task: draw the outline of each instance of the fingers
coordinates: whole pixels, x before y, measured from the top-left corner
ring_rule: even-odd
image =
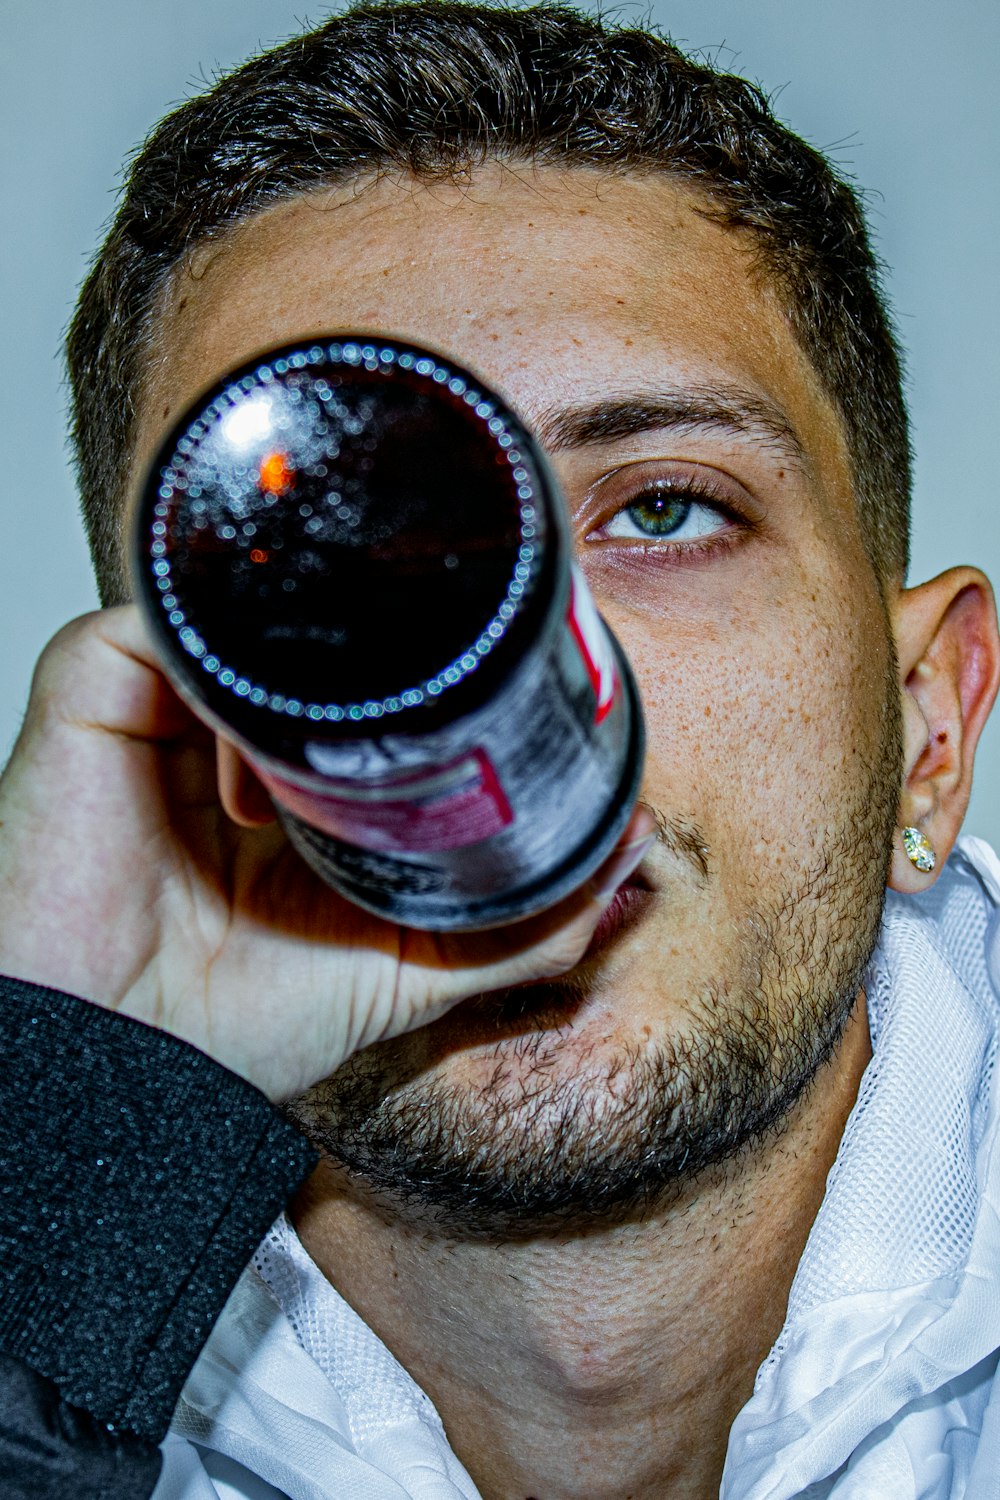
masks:
[[[80,728],[93,728],[140,739],[172,739],[194,727],[196,721],[165,679],[138,607],[131,604],[94,612],[67,623],[47,645],[36,667],[28,716],[59,719]]]

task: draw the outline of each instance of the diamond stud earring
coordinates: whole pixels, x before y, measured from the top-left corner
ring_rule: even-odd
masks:
[[[923,873],[930,873],[936,866],[936,856],[932,846],[926,836],[916,827],[908,826],[902,829],[902,839],[905,852],[912,864]]]

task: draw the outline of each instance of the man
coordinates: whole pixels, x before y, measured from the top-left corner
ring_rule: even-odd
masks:
[[[144,149],[70,333],[81,479],[106,612],[70,625],[47,650],[2,791],[0,939],[5,1044],[16,1065],[6,1123],[30,1168],[31,1194],[7,1180],[8,1291],[1,1323],[10,1493],[567,1497],[959,1496],[995,1493],[1000,1437],[995,1070],[999,863],[974,839],[957,848],[977,737],[998,688],[1000,649],[989,583],[971,567],[905,589],[907,440],[897,364],[857,203],[821,160],[773,121],[752,88],[691,64],[658,39],[559,11],[364,6],[248,66],[166,120]],[[165,683],[128,596],[123,523],[129,497],[165,428],[199,391],[260,348],[338,328],[391,332],[455,355],[501,392],[542,437],[561,481],[593,592],[636,668],[650,747],[641,808],[607,868],[560,909],[506,931],[441,940],[386,927],[321,888],[286,847],[261,788],[235,749],[199,727]],[[242,1265],[314,1159],[251,1084],[285,1108],[323,1153],[221,1310]],[[596,924],[623,882],[630,921]]]

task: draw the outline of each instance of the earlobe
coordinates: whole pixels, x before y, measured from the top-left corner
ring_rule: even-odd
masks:
[[[1000,644],[993,593],[987,578],[975,568],[955,568],[914,589],[900,591],[893,612],[902,701],[904,752],[903,778],[890,877],[890,887],[910,894],[929,888],[952,849],[968,804],[976,744],[1000,683]]]

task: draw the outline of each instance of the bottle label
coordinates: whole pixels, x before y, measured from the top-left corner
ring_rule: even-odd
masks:
[[[619,686],[615,657],[607,630],[599,614],[586,581],[578,565],[574,563],[571,570],[571,588],[567,622],[579,649],[594,691],[596,700],[594,724],[601,723],[612,707]]]
[[[374,851],[412,853],[453,850],[489,838],[514,822],[512,810],[489,757],[483,749],[477,749],[429,772],[412,773],[391,782],[339,784],[323,794],[302,789],[269,776],[264,780],[278,801],[314,827]]]

